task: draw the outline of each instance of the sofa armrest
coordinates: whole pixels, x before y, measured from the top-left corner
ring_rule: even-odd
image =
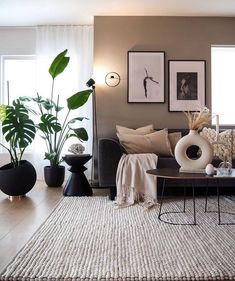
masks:
[[[98,170],[99,186],[102,187],[112,187],[116,186],[116,174],[119,161],[123,153],[123,149],[118,140],[117,140],[110,138],[101,138],[103,139],[99,139],[98,146]]]

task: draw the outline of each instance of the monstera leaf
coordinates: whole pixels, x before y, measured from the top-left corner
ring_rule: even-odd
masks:
[[[28,146],[33,140],[35,136],[36,130],[33,121],[29,119],[27,109],[21,104],[19,100],[17,100],[13,102],[13,106],[11,106],[7,107],[7,112],[6,119],[3,121],[2,126],[2,131],[5,138],[7,142],[11,142],[13,147],[18,148],[24,148]]]
[[[51,134],[56,133],[60,131],[61,131],[61,126],[57,119],[54,115],[50,114],[43,114],[41,117],[41,123],[38,124],[39,129],[43,132],[47,134]]]

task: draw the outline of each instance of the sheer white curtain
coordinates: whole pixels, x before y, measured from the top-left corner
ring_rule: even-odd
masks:
[[[50,98],[51,90],[51,85],[52,79],[48,72],[49,67],[55,56],[64,50],[69,49],[67,54],[70,58],[70,62],[64,72],[55,79],[54,96],[54,101],[59,94],[61,106],[66,105],[66,99],[77,92],[81,90],[87,89],[86,83],[92,75],[93,69],[93,26],[39,26],[37,29],[37,41],[36,45],[37,65],[37,91],[41,96]],[[85,153],[91,153],[92,145],[92,98],[90,97],[87,103],[83,107],[72,112],[71,117],[76,116],[89,118],[89,120],[82,121],[80,125],[86,128],[89,138],[88,142],[84,142],[85,149]],[[35,146],[33,160],[35,167],[37,171],[38,179],[43,179],[43,167],[50,164],[47,160],[43,160],[46,147],[44,142],[38,135],[35,142]],[[70,144],[78,142],[77,139],[71,139],[66,143],[62,154],[66,153]],[[67,112],[66,108],[58,114],[63,115],[61,120]],[[88,175],[90,178],[90,164],[88,167]]]

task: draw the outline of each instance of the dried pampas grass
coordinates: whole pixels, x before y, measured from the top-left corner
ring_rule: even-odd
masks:
[[[200,112],[184,112],[188,120],[189,129],[192,130],[198,130],[202,128],[204,126],[202,125],[208,124],[211,120],[211,114],[208,108],[204,107]]]

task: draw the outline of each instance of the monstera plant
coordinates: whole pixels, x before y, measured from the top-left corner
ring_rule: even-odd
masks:
[[[69,138],[74,137],[81,141],[88,141],[88,135],[85,128],[78,126],[79,122],[87,117],[76,117],[69,119],[70,113],[82,106],[86,103],[92,91],[89,89],[78,92],[68,98],[67,99],[67,108],[63,108],[58,104],[60,99],[59,94],[54,101],[54,90],[55,80],[59,74],[61,74],[66,68],[69,62],[70,58],[66,56],[68,50],[66,49],[55,57],[50,66],[49,73],[52,79],[51,94],[50,98],[45,98],[37,94],[37,96],[32,98],[26,97],[21,97],[21,101],[31,101],[36,103],[37,109],[36,114],[40,115],[40,120],[36,125],[41,134],[41,136],[44,140],[46,144],[45,159],[50,160],[50,166],[46,166],[44,169],[45,180],[48,186],[61,186],[64,180],[64,166],[59,165],[62,162],[61,153],[65,143]]]
[[[11,163],[0,167],[0,189],[7,194],[11,196],[23,195],[29,191],[34,185],[36,180],[36,172],[32,164],[27,161],[22,159],[24,153],[26,148],[31,144],[35,136],[36,130],[34,123],[29,117],[29,113],[27,109],[19,99],[13,101],[12,105],[0,105],[0,117],[2,133],[4,137],[6,142],[0,144],[3,148],[7,150],[10,156]]]

